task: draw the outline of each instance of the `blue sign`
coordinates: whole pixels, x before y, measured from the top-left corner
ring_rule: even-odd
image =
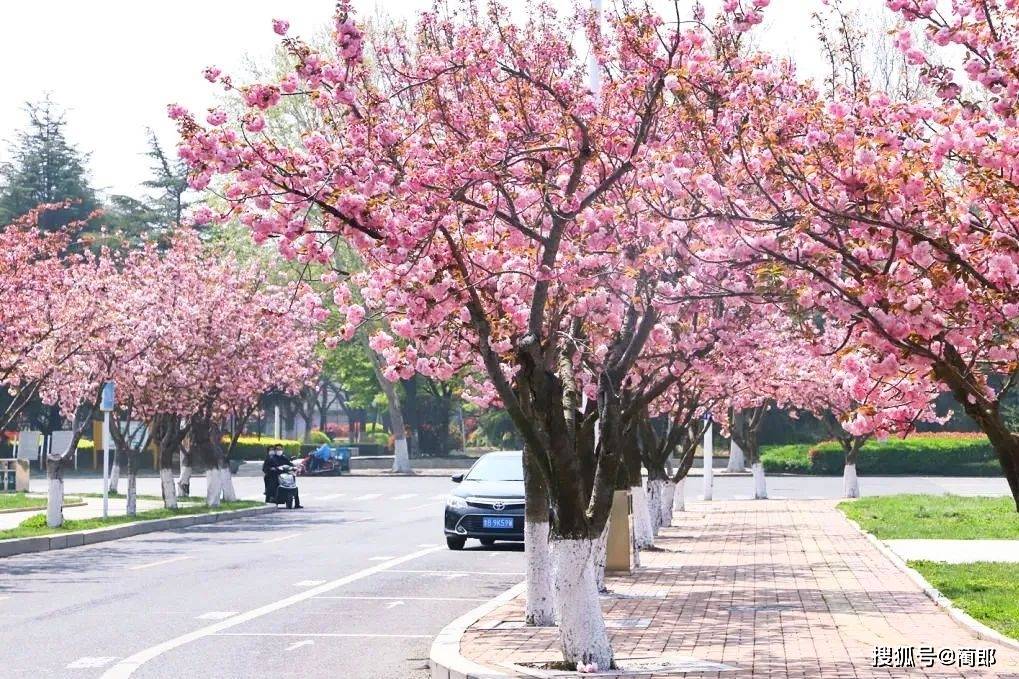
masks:
[[[102,391],[101,406],[101,410],[107,412],[114,410],[115,404],[115,391],[114,382],[109,381],[104,383]]]

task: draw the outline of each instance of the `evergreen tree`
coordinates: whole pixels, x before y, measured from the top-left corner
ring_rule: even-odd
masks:
[[[183,198],[188,189],[186,165],[180,160],[169,156],[165,153],[153,131],[149,128],[149,150],[147,154],[152,160],[152,168],[153,178],[142,184],[156,192],[155,204],[151,205],[152,209],[159,213],[165,228],[172,229],[179,225],[184,211],[189,204]]]
[[[64,113],[47,97],[40,102],[25,104],[30,124],[19,135],[12,148],[12,161],[0,167],[0,223],[6,223],[42,203],[72,202],[67,208],[45,213],[40,219],[41,226],[46,229],[55,230],[75,220],[86,219],[97,206],[96,194],[88,182],[85,166],[89,156],[77,150],[66,138]]]

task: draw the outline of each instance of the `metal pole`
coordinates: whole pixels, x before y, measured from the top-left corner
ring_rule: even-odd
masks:
[[[713,484],[713,434],[712,436],[713,423],[709,420],[704,432],[703,445],[704,475],[704,500],[712,500]]]
[[[108,489],[109,481],[110,423],[110,411],[105,411],[104,416],[103,447],[103,518],[108,518]]]
[[[462,403],[459,406],[459,412],[461,429],[462,447],[462,454],[466,455],[466,439],[465,426]]]

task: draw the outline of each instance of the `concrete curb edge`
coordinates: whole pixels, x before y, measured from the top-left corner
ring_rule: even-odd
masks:
[[[216,523],[220,521],[275,512],[277,508],[270,505],[202,514],[197,514],[121,524],[109,527],[59,534],[4,540],[0,540],[0,558],[21,554],[40,552],[98,543],[148,533],[201,524]]]
[[[945,610],[954,621],[961,626],[966,628],[978,638],[986,641],[990,641],[1015,650],[1019,650],[1019,641],[1007,637],[978,621],[956,606],[916,570],[910,567],[907,562],[872,534],[866,531],[856,522],[843,514],[844,519],[868,540],[879,551],[920,587],[926,596],[932,600],[938,606]]]
[[[487,614],[516,597],[526,590],[526,582],[521,582],[489,601],[461,616],[443,628],[433,641],[429,653],[429,663],[432,679],[507,679],[513,676],[491,668],[483,666],[468,660],[460,654],[460,642],[463,635],[469,627]]]

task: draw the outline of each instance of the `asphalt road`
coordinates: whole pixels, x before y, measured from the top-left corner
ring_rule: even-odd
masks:
[[[523,549],[515,544],[483,548],[476,544],[461,553],[446,550],[440,524],[444,496],[451,484],[446,478],[364,477],[300,479],[305,510],[157,533],[97,545],[0,559],[0,677],[211,677],[222,679],[262,676],[341,677],[345,679],[425,679],[430,638],[450,621],[523,579]],[[1002,479],[918,478],[861,478],[864,494],[911,492],[977,494],[1004,494],[1008,490]],[[840,478],[775,477],[767,480],[773,497],[837,497],[842,487]],[[715,479],[715,498],[746,497],[753,490],[750,477],[724,477]],[[261,479],[244,476],[235,480],[239,495],[253,497],[260,491]],[[98,479],[68,479],[68,492],[98,490]],[[702,479],[690,478],[686,493],[691,500],[701,495]],[[158,479],[139,479],[140,492],[158,493]],[[196,479],[192,492],[201,493],[203,483]]]

